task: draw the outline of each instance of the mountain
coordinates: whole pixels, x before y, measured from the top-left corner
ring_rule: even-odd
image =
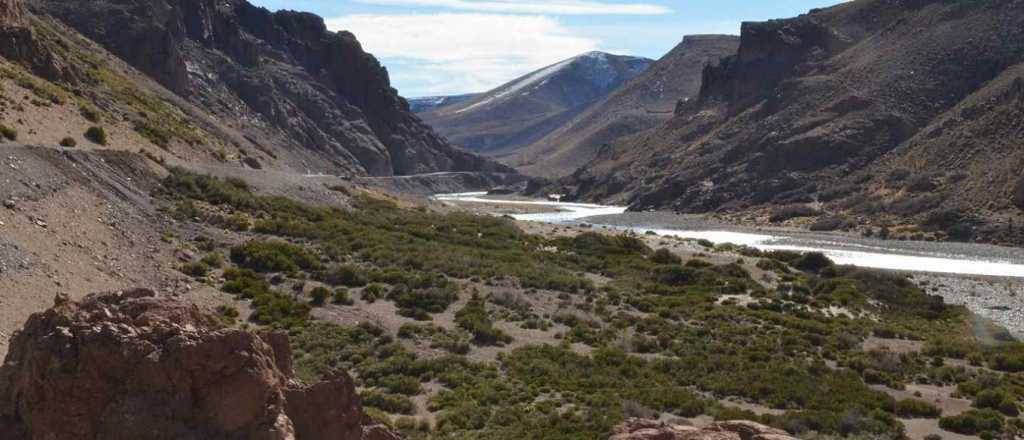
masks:
[[[530,174],[546,176],[557,176],[569,174],[592,159],[600,147],[620,137],[649,129],[670,118],[678,102],[696,97],[700,89],[703,68],[735,53],[739,43],[739,37],[723,35],[696,35],[685,37],[682,42],[638,76],[630,80],[601,101],[591,106],[572,120],[515,154],[504,159],[505,162]]]
[[[590,52],[552,65],[523,76],[495,89],[458,104],[448,105],[420,114],[423,120],[456,145],[491,156],[507,155],[535,142],[573,118],[629,80],[644,72],[654,61],[644,58],[612,55],[600,52]]]
[[[462,94],[464,95],[442,96],[436,96],[413,98],[408,99],[411,111],[415,113],[421,113],[464,102],[474,99],[479,94]]]
[[[679,107],[671,120],[639,135],[621,139],[564,182],[577,198],[628,203],[633,210],[668,209],[686,212],[726,212],[760,215],[770,213],[775,221],[807,216],[843,218],[869,232],[874,228],[902,228],[909,234],[998,241],[1021,241],[1013,225],[1024,220],[1014,203],[1024,165],[1024,118],[1024,3],[1007,0],[959,1],[857,0],[789,19],[743,24],[739,51],[718,65],[705,68],[699,98]]]
[[[382,176],[441,171],[510,171],[504,167],[451,146],[410,112],[408,104],[391,86],[386,69],[362,48],[352,33],[328,31],[319,16],[291,11],[271,12],[242,0],[166,0],[90,1],[39,0],[29,3],[30,13],[25,13],[23,3],[7,0],[20,15],[16,42],[4,45],[5,75],[21,92],[38,98],[35,106],[6,106],[3,122],[20,132],[19,141],[54,144],[67,138],[84,145],[147,151],[191,162],[215,162],[300,171]],[[82,134],[92,125],[106,130],[105,142],[94,142]]]

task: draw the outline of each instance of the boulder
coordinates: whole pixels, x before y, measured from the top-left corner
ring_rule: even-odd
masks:
[[[703,428],[664,422],[648,419],[630,418],[614,428],[610,440],[797,440],[785,431],[751,421],[729,421],[717,422]]]
[[[365,417],[351,378],[341,372],[329,380],[309,386],[291,377],[290,347],[284,334],[257,334],[224,327],[214,315],[182,301],[158,296],[150,290],[136,289],[121,292],[92,295],[77,303],[59,296],[50,310],[32,315],[23,328],[12,337],[8,355],[0,370],[0,431],[5,439],[105,439],[244,439],[277,440],[361,439],[394,440],[399,437]]]

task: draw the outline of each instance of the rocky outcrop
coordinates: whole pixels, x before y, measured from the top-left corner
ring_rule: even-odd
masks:
[[[328,32],[323,19],[312,14],[289,11],[271,12],[242,0],[169,0],[87,1],[41,0],[31,3],[38,12],[50,14],[95,41],[201,109],[238,128],[247,139],[276,160],[287,161],[295,169],[376,176],[441,171],[511,171],[501,166],[452,147],[411,113],[405,100],[391,87],[387,71],[349,32]]]
[[[5,439],[197,439],[360,439],[397,440],[397,435],[368,421],[362,410],[351,379],[343,373],[328,381],[307,387],[290,377],[290,352],[286,336],[278,334],[259,335],[223,327],[213,315],[200,311],[196,306],[160,297],[147,289],[134,290],[90,296],[77,304],[59,296],[52,309],[32,315],[21,331],[15,334],[0,373],[0,431]]]
[[[699,428],[692,426],[675,424],[646,419],[631,418],[614,428],[613,433],[609,440],[797,440],[785,431],[750,421],[724,421],[714,423],[704,428]]]
[[[23,0],[0,0],[0,28],[21,27],[27,24],[26,12],[24,2]]]

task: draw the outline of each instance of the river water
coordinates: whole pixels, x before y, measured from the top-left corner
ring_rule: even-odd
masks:
[[[822,252],[838,264],[883,269],[918,272],[1024,278],[1024,250],[985,245],[918,242],[911,243],[846,237],[836,234],[806,234],[779,232],[763,233],[721,229],[694,228],[690,229],[667,227],[630,221],[618,221],[617,217],[625,213],[626,207],[578,203],[568,203],[539,200],[518,200],[495,198],[479,192],[435,195],[434,200],[449,202],[531,206],[535,212],[537,207],[551,207],[550,211],[511,215],[518,220],[562,224],[573,224],[585,221],[589,224],[631,231],[641,234],[652,232],[662,236],[710,240],[716,243],[731,243],[766,250],[788,250],[810,252]]]

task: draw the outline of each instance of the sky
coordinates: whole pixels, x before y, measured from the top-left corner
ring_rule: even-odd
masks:
[[[404,97],[415,97],[484,92],[525,74],[579,54],[594,50],[657,59],[679,43],[684,35],[713,33],[738,34],[742,22],[791,17],[815,8],[834,5],[844,0],[447,0],[249,0],[255,4],[272,10],[287,9],[313,12],[323,17],[330,31],[352,31],[366,50],[376,56],[388,69],[392,83]]]

